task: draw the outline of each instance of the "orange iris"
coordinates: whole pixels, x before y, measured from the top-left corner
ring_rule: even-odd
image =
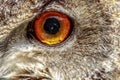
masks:
[[[62,42],[69,36],[71,29],[71,23],[68,17],[69,16],[67,16],[64,14],[59,12],[51,11],[47,11],[49,12],[45,12],[39,15],[36,19],[34,24],[34,28],[35,34],[38,40],[43,43],[50,45],[52,45],[57,44]]]

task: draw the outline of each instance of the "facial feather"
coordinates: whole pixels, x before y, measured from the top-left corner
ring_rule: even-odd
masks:
[[[118,80],[120,79],[119,72],[119,66],[120,68],[119,59],[119,43],[120,39],[119,33],[120,29],[120,9],[119,4],[120,6],[120,1],[116,0],[62,0],[25,0],[6,0],[0,2],[0,31],[1,29],[0,36],[0,72],[0,79],[4,78],[10,80],[66,80],[94,80],[98,79],[103,80]],[[74,30],[72,34],[71,33],[71,37],[62,44],[55,47],[50,47],[40,43],[36,40],[34,39],[28,40],[30,39],[26,38],[27,31],[26,31],[29,21],[33,20],[34,17],[39,14],[43,11],[52,11],[58,11],[68,15],[74,20]]]

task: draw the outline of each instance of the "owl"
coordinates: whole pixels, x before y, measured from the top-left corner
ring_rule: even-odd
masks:
[[[0,80],[120,80],[120,0],[0,0]]]

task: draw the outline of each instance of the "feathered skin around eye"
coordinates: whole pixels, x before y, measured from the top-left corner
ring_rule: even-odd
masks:
[[[0,79],[17,80],[35,80],[39,79],[54,80],[106,80],[120,80],[120,73],[119,75],[120,69],[120,42],[119,44],[120,38],[120,5],[120,1],[116,0],[0,0]],[[27,23],[32,20],[35,16],[41,12],[46,11],[50,11],[52,10],[62,12],[72,17],[75,22],[75,32],[67,42],[63,43],[63,45],[54,47],[47,47],[42,45],[36,41],[31,41],[31,42],[27,39],[26,38],[26,33]]]

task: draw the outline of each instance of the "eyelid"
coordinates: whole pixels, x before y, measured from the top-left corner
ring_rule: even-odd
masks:
[[[39,15],[43,13],[45,13],[43,12],[39,14],[35,17],[28,23],[27,30],[27,37],[30,41],[34,41],[35,40],[36,42],[36,38],[34,36],[35,34],[33,29],[33,25],[35,20],[38,16]],[[73,28],[70,35],[69,36],[65,41],[60,44],[56,44],[55,46],[57,46],[61,45],[65,43],[70,39],[71,35],[73,35],[74,31],[74,21],[71,17],[67,15],[70,19],[70,21],[72,24],[71,25]],[[48,11],[44,11],[46,12]],[[64,13],[63,12],[63,14],[64,14]],[[66,15],[66,14],[65,13],[65,15]],[[42,44],[42,43],[41,42],[41,44]],[[45,44],[44,43],[44,45],[45,45]]]

